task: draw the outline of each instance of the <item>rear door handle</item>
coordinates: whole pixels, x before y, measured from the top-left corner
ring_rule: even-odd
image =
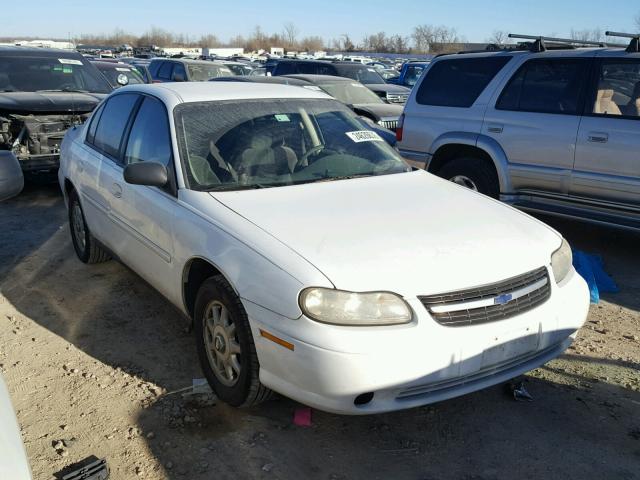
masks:
[[[604,132],[589,132],[588,135],[588,141],[594,143],[607,143],[608,141],[608,134]]]
[[[502,133],[503,131],[503,125],[499,124],[491,123],[493,124],[488,124],[488,132],[493,133]]]
[[[119,184],[115,183],[113,183],[111,187],[110,191],[114,197],[119,198],[121,198],[122,194],[122,188]]]

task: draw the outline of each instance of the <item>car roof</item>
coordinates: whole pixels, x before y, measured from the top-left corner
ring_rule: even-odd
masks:
[[[289,74],[284,76],[292,79],[296,79],[304,81],[315,84],[322,83],[337,83],[348,82],[352,83],[357,81],[350,78],[338,76],[325,75],[303,74]]]
[[[125,68],[131,70],[132,68],[131,64],[126,63],[122,62],[116,62],[94,61],[90,61],[91,64],[97,66],[95,67],[104,68],[109,68],[113,69],[120,68]]]
[[[140,84],[128,86],[118,89],[118,92],[137,92],[150,94],[159,98],[170,107],[183,103],[211,101],[232,100],[267,99],[297,98],[302,99],[326,99],[331,97],[319,91],[286,85],[248,82],[228,82],[218,81],[216,82],[170,82],[158,84]]]
[[[448,54],[443,54],[435,57],[433,60],[467,58],[475,58],[499,56],[524,56],[534,58],[548,58],[567,57],[572,58],[602,56],[629,57],[637,57],[638,53],[627,53],[623,47],[580,47],[576,48],[550,48],[541,52],[534,52],[524,49],[471,52],[468,53],[464,52]]]
[[[34,47],[12,46],[0,46],[0,55],[5,56],[28,56],[51,57],[64,57],[85,58],[77,52],[69,50]]]
[[[167,61],[181,63],[189,64],[204,65],[217,65],[219,66],[223,63],[215,61],[199,60],[184,58],[173,58],[161,57],[157,57],[152,59],[150,63],[162,61]]]

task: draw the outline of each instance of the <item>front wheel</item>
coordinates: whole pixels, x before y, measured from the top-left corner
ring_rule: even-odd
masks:
[[[440,177],[449,180],[455,183],[493,198],[499,198],[499,184],[497,176],[494,170],[483,160],[479,158],[467,157],[452,159],[435,173]]]
[[[271,391],[259,382],[259,364],[247,315],[238,297],[222,276],[215,276],[206,280],[202,285],[197,295],[194,315],[194,331],[196,338],[198,354],[203,372],[214,392],[222,401],[236,407],[251,406],[262,402],[271,396]]]
[[[79,259],[83,262],[89,264],[104,262],[111,258],[108,252],[102,247],[91,233],[86,223],[85,217],[76,191],[74,189],[69,196],[69,209],[68,213],[69,219],[70,231],[74,248]]]

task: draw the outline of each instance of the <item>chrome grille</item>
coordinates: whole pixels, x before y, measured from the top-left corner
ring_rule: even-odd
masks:
[[[379,125],[392,131],[396,130],[398,125],[398,121],[397,119],[395,120],[380,120],[378,123]]]
[[[406,102],[408,98],[408,94],[404,94],[386,93],[386,98],[389,103],[406,103]]]
[[[492,284],[480,287],[442,294],[418,297],[434,319],[439,323],[445,326],[465,326],[492,322],[506,319],[530,310],[544,303],[549,297],[551,292],[549,276],[546,268],[542,267],[525,274]]]

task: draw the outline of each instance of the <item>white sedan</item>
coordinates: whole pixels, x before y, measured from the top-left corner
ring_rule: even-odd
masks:
[[[325,411],[349,414],[382,412],[418,406],[468,393],[504,381],[547,362],[565,350],[585,320],[589,302],[586,284],[573,269],[570,247],[556,231],[521,212],[422,171],[413,171],[397,154],[346,107],[322,93],[298,87],[265,84],[208,82],[128,86],[110,95],[84,125],[71,129],[63,141],[59,180],[67,202],[72,242],[81,261],[92,264],[114,256],[128,265],[193,320],[197,347],[203,370],[217,396],[235,407],[264,401],[274,391]]]

